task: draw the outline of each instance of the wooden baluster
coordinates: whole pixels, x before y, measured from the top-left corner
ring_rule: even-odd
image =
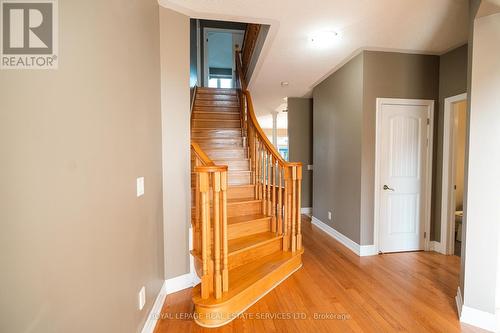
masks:
[[[221,179],[222,209],[222,236],[223,254],[222,277],[222,289],[224,293],[228,291],[228,240],[227,215],[227,171],[224,171],[221,175]]]
[[[267,157],[266,162],[267,160],[267,186],[266,191],[267,189],[267,194],[266,209],[267,209],[266,213],[268,216],[272,216],[271,209],[271,191],[272,171],[271,172],[272,164],[272,156],[270,152],[268,151]]]
[[[282,170],[279,164],[278,165],[278,210],[277,208],[278,213],[278,217],[277,221],[278,225],[278,233],[280,236],[283,232],[283,224],[282,226],[283,221],[282,216],[283,212],[282,195]]]
[[[297,220],[296,222],[297,215],[296,190],[296,178],[297,170],[296,166],[292,166],[292,205],[291,209],[292,215],[291,227],[292,225],[291,238],[291,242],[292,252],[296,252],[296,226]]]
[[[195,221],[193,231],[193,249],[198,252],[201,250],[200,247],[201,242],[200,238],[201,236],[200,229],[200,216],[201,212],[200,205],[200,198],[199,177],[199,173],[195,173],[196,180],[194,196],[195,201],[194,206],[195,204]],[[195,155],[194,164],[195,167],[199,165],[199,160]]]
[[[261,199],[260,185],[261,173],[261,167],[260,169],[261,161],[261,154],[260,143],[257,139],[256,141],[257,148],[256,157],[256,167],[257,177],[255,190],[256,192],[256,197],[257,199]]]
[[[290,213],[291,199],[290,195],[289,182],[290,169],[287,165],[284,168],[284,188],[285,186],[284,193],[284,220],[283,243],[283,250],[288,252],[289,248],[289,237]]]
[[[222,283],[220,261],[220,242],[221,244],[220,235],[220,200],[221,180],[221,176],[220,172],[215,172],[213,175],[214,184],[213,182],[213,217],[214,221],[213,226],[214,235],[213,239],[214,243],[214,263],[215,267],[214,280],[214,290],[215,298],[218,299],[222,297]]]
[[[209,261],[208,254],[209,256],[210,228],[210,211],[208,193],[209,192],[208,175],[205,171],[199,174],[199,188],[201,195],[201,221],[202,225],[201,229],[202,239],[201,247],[202,257],[202,266],[201,289],[201,295],[202,299],[208,299],[210,292],[210,278],[208,270],[209,268]]]
[[[262,186],[261,190],[262,208],[262,213],[265,214],[266,212],[265,208],[266,192],[265,181],[266,183],[266,157],[264,147],[264,146],[261,142],[262,147],[261,151],[262,151],[261,155],[262,163]]]
[[[272,188],[272,195],[271,206],[272,226],[272,232],[276,233],[277,232],[277,228],[276,221],[277,221],[276,216],[276,187],[277,189],[276,182],[276,161],[271,155],[271,161],[272,161],[271,165],[271,169],[272,181],[271,180]]]
[[[298,166],[297,167],[297,217],[297,239],[296,241],[297,245],[296,247],[299,252],[302,248],[302,244],[301,225],[301,192],[302,170],[302,166],[300,165]]]

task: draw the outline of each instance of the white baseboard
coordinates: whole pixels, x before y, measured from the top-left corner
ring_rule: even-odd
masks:
[[[430,251],[434,251],[442,254],[446,254],[446,252],[443,247],[441,242],[436,241],[430,241],[429,244],[429,249]]]
[[[488,331],[495,332],[497,331],[497,322],[495,314],[490,313],[466,306],[467,305],[462,305],[462,309],[460,319],[461,322],[475,326],[483,329]]]
[[[377,251],[375,245],[365,245],[361,246],[333,228],[320,220],[313,216],[312,219],[312,224],[316,226],[333,238],[338,241],[359,256],[367,256],[376,255]]]
[[[146,321],[142,330],[141,333],[153,333],[156,326],[158,320],[161,314],[161,311],[167,295],[167,281],[164,281],[163,285],[158,294],[151,310],[146,319]]]
[[[193,287],[196,283],[195,277],[196,275],[192,273],[188,273],[177,277],[166,280],[166,286],[167,294],[175,293],[176,292],[185,289]]]
[[[462,298],[460,286],[457,289],[457,294],[455,298],[457,307],[457,310],[459,318],[460,318],[462,310],[463,303],[463,299]]]
[[[457,289],[457,294],[455,298],[460,321],[467,324],[481,328],[485,330],[493,332],[497,332],[498,326],[496,315],[488,312],[483,311],[467,306],[463,304],[463,299],[460,288],[459,286]]]
[[[305,207],[301,208],[301,214],[305,214],[306,215],[311,216],[312,212],[312,207]]]

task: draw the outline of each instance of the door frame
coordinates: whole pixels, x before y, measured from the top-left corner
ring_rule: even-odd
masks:
[[[244,36],[245,30],[230,29],[220,28],[204,27],[202,32],[203,38],[203,61],[204,79],[203,86],[208,87],[209,77],[208,79],[209,74],[208,61],[208,46],[207,41],[209,32],[225,32],[233,34],[231,35],[238,34],[243,34]],[[234,56],[233,60],[232,71],[233,79],[234,81],[235,61]]]
[[[374,199],[374,243],[377,253],[380,253],[380,237],[379,233],[380,229],[380,193],[379,189],[381,185],[380,179],[381,165],[380,156],[381,146],[381,119],[382,107],[385,105],[409,105],[426,106],[428,109],[428,115],[427,138],[428,142],[427,149],[427,156],[426,175],[424,182],[425,189],[421,192],[425,195],[424,204],[424,214],[425,218],[424,225],[424,250],[429,252],[430,244],[430,229],[431,207],[432,176],[433,154],[434,104],[434,100],[416,99],[382,98],[376,98],[376,120],[375,143],[375,176]]]
[[[441,212],[441,231],[440,240],[442,253],[447,255],[454,254],[454,248],[455,218],[453,206],[455,202],[455,197],[451,186],[452,181],[455,177],[455,168],[454,164],[455,152],[454,148],[456,136],[454,122],[454,111],[453,106],[455,103],[467,100],[467,93],[449,97],[444,100],[444,119],[443,142],[443,158],[442,181]]]

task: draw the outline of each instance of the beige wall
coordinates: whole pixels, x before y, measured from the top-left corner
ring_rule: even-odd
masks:
[[[301,207],[312,207],[312,170],[307,170],[307,166],[313,163],[313,106],[311,98],[288,98],[288,124],[289,146],[289,160],[295,162],[302,162],[303,166],[302,194],[301,199]]]
[[[463,210],[464,182],[464,176],[466,139],[467,101],[462,101],[453,105],[454,109],[454,122],[456,137],[454,161],[455,167],[455,210]]]
[[[60,58],[58,70],[20,70],[0,71],[0,331],[12,333],[29,332],[70,332],[74,333],[105,332],[139,332],[163,282],[163,260],[160,77],[158,3],[153,0],[133,0],[127,1],[107,0],[103,1],[59,1]],[[138,310],[138,292],[142,286],[146,286],[147,304],[143,311]],[[145,176],[145,196],[136,198],[136,179]]]
[[[189,273],[189,242],[190,210],[190,107],[189,74],[189,17],[165,8],[160,8],[161,71],[161,85],[162,115],[161,120],[163,136],[163,184],[164,188],[163,203],[165,243],[165,275],[167,279]]]

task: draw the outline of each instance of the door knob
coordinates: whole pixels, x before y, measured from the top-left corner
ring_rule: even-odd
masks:
[[[385,190],[396,191],[394,189],[389,187],[388,185],[384,185],[383,188]]]

